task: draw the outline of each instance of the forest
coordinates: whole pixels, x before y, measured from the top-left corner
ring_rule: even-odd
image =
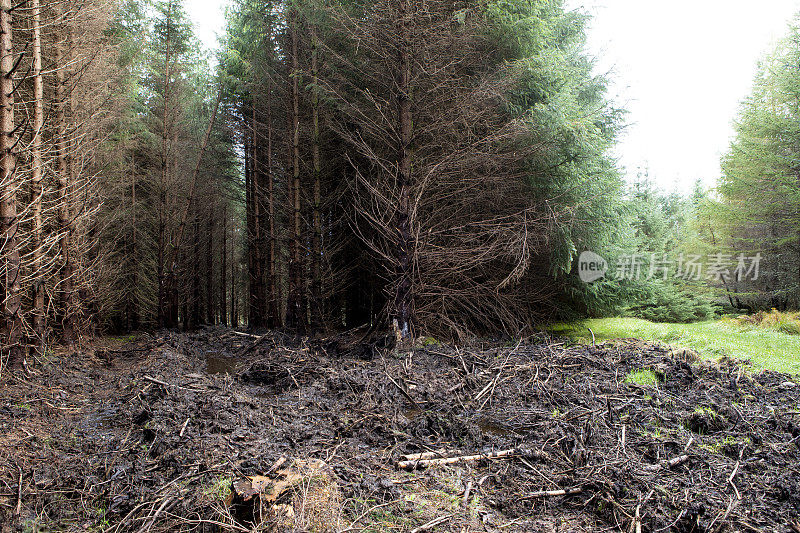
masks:
[[[800,347],[800,21],[788,22],[786,35],[757,66],[751,94],[743,96],[719,181],[711,188],[699,178],[691,194],[664,192],[643,167],[631,181],[613,154],[629,118],[586,46],[590,15],[559,0],[231,0],[217,51],[204,50],[181,0],[0,0],[0,488],[0,531],[558,531],[800,531]],[[679,328],[679,335],[612,330],[618,323]]]

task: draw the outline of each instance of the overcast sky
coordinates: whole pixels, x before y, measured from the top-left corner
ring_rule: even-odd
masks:
[[[620,163],[632,178],[639,168],[647,167],[651,177],[663,190],[689,192],[695,180],[700,178],[710,187],[720,175],[719,158],[728,146],[739,101],[748,94],[758,61],[784,33],[794,14],[800,11],[800,0],[764,0],[760,2],[721,0],[673,0],[666,2],[639,0],[568,0],[569,7],[586,9],[593,17],[589,30],[589,51],[598,58],[598,72],[610,71],[615,82],[611,94],[629,110],[629,126],[617,150]],[[186,0],[186,9],[194,21],[197,35],[208,48],[214,47],[224,27],[224,10],[227,0]]]

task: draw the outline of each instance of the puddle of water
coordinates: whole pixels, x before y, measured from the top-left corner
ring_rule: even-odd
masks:
[[[222,373],[235,374],[238,370],[238,360],[234,357],[228,356],[215,352],[210,352],[205,355],[206,367],[206,372],[209,374],[224,374]]]
[[[101,438],[106,438],[114,426],[115,418],[118,412],[118,407],[108,407],[88,414],[79,425],[86,433]]]
[[[118,411],[114,408],[110,408],[99,412],[91,414],[87,417],[87,422],[92,425],[98,428],[110,428]]]
[[[478,425],[481,431],[485,434],[493,435],[498,436],[505,436],[512,435],[515,433],[496,423],[491,420],[483,418],[478,421]]]

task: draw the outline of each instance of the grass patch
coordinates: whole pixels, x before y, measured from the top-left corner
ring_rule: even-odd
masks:
[[[629,372],[624,381],[626,383],[630,383],[645,386],[651,386],[656,387],[659,381],[657,375],[652,370],[646,369],[642,369]]]
[[[212,480],[210,484],[204,487],[202,491],[205,497],[213,501],[224,502],[232,490],[232,484],[233,480],[231,476],[220,475],[220,476]]]
[[[773,309],[770,312],[762,311],[752,315],[743,315],[739,317],[723,319],[724,322],[729,322],[747,328],[758,327],[765,328],[792,335],[800,335],[800,312],[784,312]]]
[[[554,333],[564,335],[582,342],[590,342],[592,337],[589,328],[593,331],[597,342],[626,338],[636,338],[648,341],[657,341],[683,348],[688,348],[709,359],[715,359],[724,356],[750,360],[756,369],[767,369],[794,374],[800,374],[800,335],[793,335],[768,327],[754,326],[746,327],[730,319],[685,324],[657,323],[635,318],[607,318],[587,320],[579,323],[554,325],[550,330]]]

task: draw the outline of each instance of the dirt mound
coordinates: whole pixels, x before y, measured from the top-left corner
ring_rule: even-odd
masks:
[[[275,335],[254,336],[217,328],[191,334],[167,334],[102,345],[102,357],[88,351],[51,360],[28,381],[5,375],[0,400],[0,523],[64,530],[165,531],[240,531],[259,523],[276,529],[398,531],[600,531],[797,531],[800,523],[800,389],[792,377],[771,372],[752,373],[732,361],[706,363],[635,341],[602,346],[567,346],[561,343],[454,347],[431,345],[408,354],[378,349],[369,360],[348,356],[334,345]],[[281,456],[302,464],[327,464],[318,498],[296,490],[281,503],[304,520],[276,526],[262,515],[240,516],[230,499],[238,480],[266,476]],[[401,470],[396,466],[408,456],[419,463]]]

